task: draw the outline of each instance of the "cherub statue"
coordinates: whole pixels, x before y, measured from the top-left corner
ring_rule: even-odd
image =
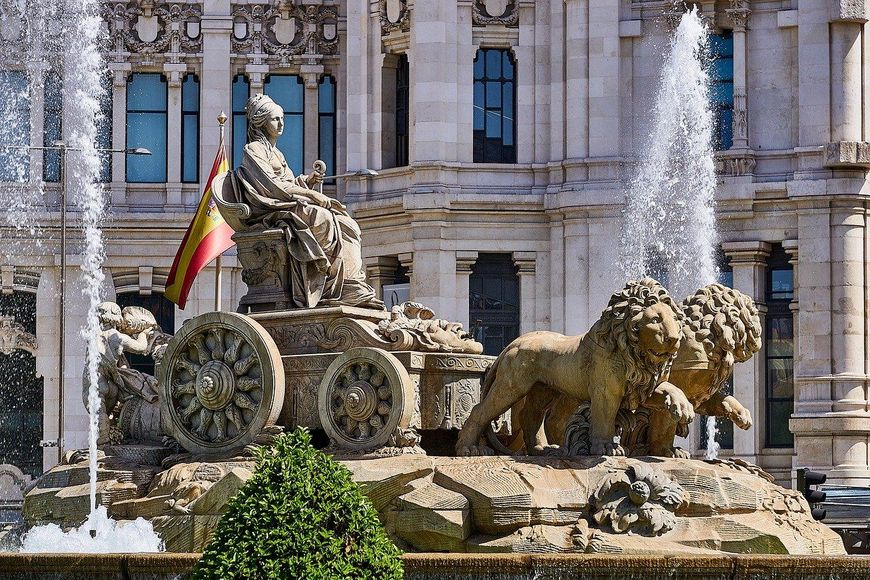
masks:
[[[99,432],[98,443],[119,442],[126,434],[116,426],[123,409],[117,407],[131,399],[137,399],[153,407],[148,414],[153,418],[147,422],[155,429],[160,431],[157,378],[130,367],[124,354],[152,355],[158,360],[165,348],[167,335],[162,332],[152,313],[144,308],[133,306],[122,309],[114,302],[104,302],[97,307],[97,314],[101,327],[98,344],[97,385],[100,401],[98,410]],[[85,369],[83,384],[83,400],[87,409],[90,383],[88,373]],[[159,439],[161,433],[155,432],[151,438]]]

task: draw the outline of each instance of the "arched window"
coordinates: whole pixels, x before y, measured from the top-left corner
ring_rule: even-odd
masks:
[[[318,157],[327,164],[327,174],[333,175],[337,173],[336,166],[336,88],[335,79],[329,75],[325,75],[321,80],[318,88],[319,130],[319,150]]]
[[[182,182],[195,183],[199,180],[199,80],[195,74],[186,74],[182,86],[182,157],[181,161],[182,167]]]
[[[794,439],[788,424],[794,408],[794,381],[793,358],[794,354],[793,315],[789,306],[793,298],[794,288],[793,270],[787,254],[780,244],[775,244],[767,262],[766,316],[764,337],[765,343],[765,409],[766,413],[765,434],[767,447],[793,447]]]
[[[175,328],[175,305],[161,293],[154,293],[147,295],[136,292],[126,292],[117,295],[116,302],[121,308],[129,306],[140,306],[152,312],[164,333],[174,334]],[[134,355],[127,354],[126,356],[132,368],[151,375],[155,375],[155,362],[150,356]]]
[[[136,183],[165,183],[167,179],[167,82],[161,73],[132,73],[129,78],[127,89],[126,148],[148,148],[152,155],[126,155],[126,181]]]
[[[716,150],[728,150],[732,145],[732,129],[734,90],[734,77],[733,36],[730,30],[721,34],[709,35],[709,48],[711,61],[710,68],[710,88],[714,118],[714,146]]]
[[[515,62],[509,49],[479,49],[474,62],[473,113],[474,147],[474,162],[483,163],[516,163],[516,122],[515,115],[516,101]]]
[[[0,462],[15,465],[25,473],[36,477],[43,473],[43,453],[39,444],[43,436],[43,378],[36,375],[36,359],[33,354],[24,350],[17,349],[7,354],[0,352]],[[0,294],[0,316],[13,319],[12,323],[23,327],[26,332],[35,335],[36,331],[36,294],[28,292],[15,291],[11,294]]]
[[[284,123],[284,131],[276,144],[284,155],[288,165],[295,175],[299,175],[305,171],[303,166],[304,142],[304,85],[301,77],[297,75],[269,75],[264,85],[264,92],[283,108],[285,114]]]
[[[495,254],[481,253],[472,269],[469,284],[469,319],[472,333],[477,341],[484,345],[484,353],[488,355],[497,355],[514,339],[519,335],[519,317],[520,313],[519,276],[510,254]]]
[[[249,98],[249,82],[244,74],[238,74],[233,78],[232,93],[232,161],[234,167],[239,165],[241,161],[243,148],[246,142],[247,136],[247,120],[245,110],[246,103]]]

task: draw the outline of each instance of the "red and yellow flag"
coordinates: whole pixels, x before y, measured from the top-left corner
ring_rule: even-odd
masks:
[[[177,304],[180,308],[184,308],[192,284],[197,274],[210,262],[235,244],[231,238],[234,232],[222,217],[212,197],[212,182],[215,177],[229,169],[223,139],[221,139],[220,147],[215,159],[201,200],[193,220],[188,228],[176,255],[167,280],[164,294],[166,298]]]

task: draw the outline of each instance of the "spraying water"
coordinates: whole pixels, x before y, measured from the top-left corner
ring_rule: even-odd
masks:
[[[621,251],[624,274],[631,280],[647,275],[658,278],[678,301],[699,288],[718,280],[714,257],[714,249],[717,243],[714,210],[714,198],[716,179],[712,142],[714,125],[709,96],[709,77],[703,61],[707,46],[707,31],[695,8],[684,14],[671,41],[661,74],[654,110],[654,121],[635,175],[630,184],[625,208]],[[708,440],[707,453],[715,456],[715,418],[707,427]]]
[[[43,19],[31,19],[24,43],[31,61],[42,61],[42,66],[62,64],[64,147],[60,152],[65,169],[65,189],[75,193],[75,203],[80,213],[84,236],[82,263],[84,293],[88,301],[87,322],[80,332],[86,344],[86,374],[89,380],[88,408],[89,412],[90,516],[80,527],[65,534],[57,525],[41,526],[28,532],[23,543],[26,551],[63,551],[94,552],[123,551],[158,551],[162,543],[147,521],[121,525],[109,519],[105,508],[96,506],[98,417],[96,412],[100,404],[98,389],[98,342],[101,329],[96,310],[102,298],[104,248],[101,225],[105,212],[105,193],[98,182],[101,169],[101,158],[96,146],[98,128],[101,118],[102,78],[107,72],[99,51],[105,33],[98,0],[67,0],[62,3],[51,0],[35,0],[31,9]]]

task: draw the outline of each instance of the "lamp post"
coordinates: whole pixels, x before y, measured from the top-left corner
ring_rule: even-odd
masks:
[[[67,152],[72,151],[78,152],[86,150],[81,147],[70,147],[63,141],[55,141],[49,146],[9,145],[0,145],[3,149],[21,149],[29,151],[42,151],[51,150],[60,152],[60,164],[59,171],[61,219],[60,230],[60,261],[59,294],[58,336],[59,344],[58,391],[58,437],[56,441],[45,442],[45,447],[56,446],[58,450],[58,462],[62,461],[64,428],[65,360],[65,298],[67,209],[65,165]],[[124,153],[134,155],[152,155],[151,151],[145,148],[128,148],[124,149],[96,148],[97,153]]]

